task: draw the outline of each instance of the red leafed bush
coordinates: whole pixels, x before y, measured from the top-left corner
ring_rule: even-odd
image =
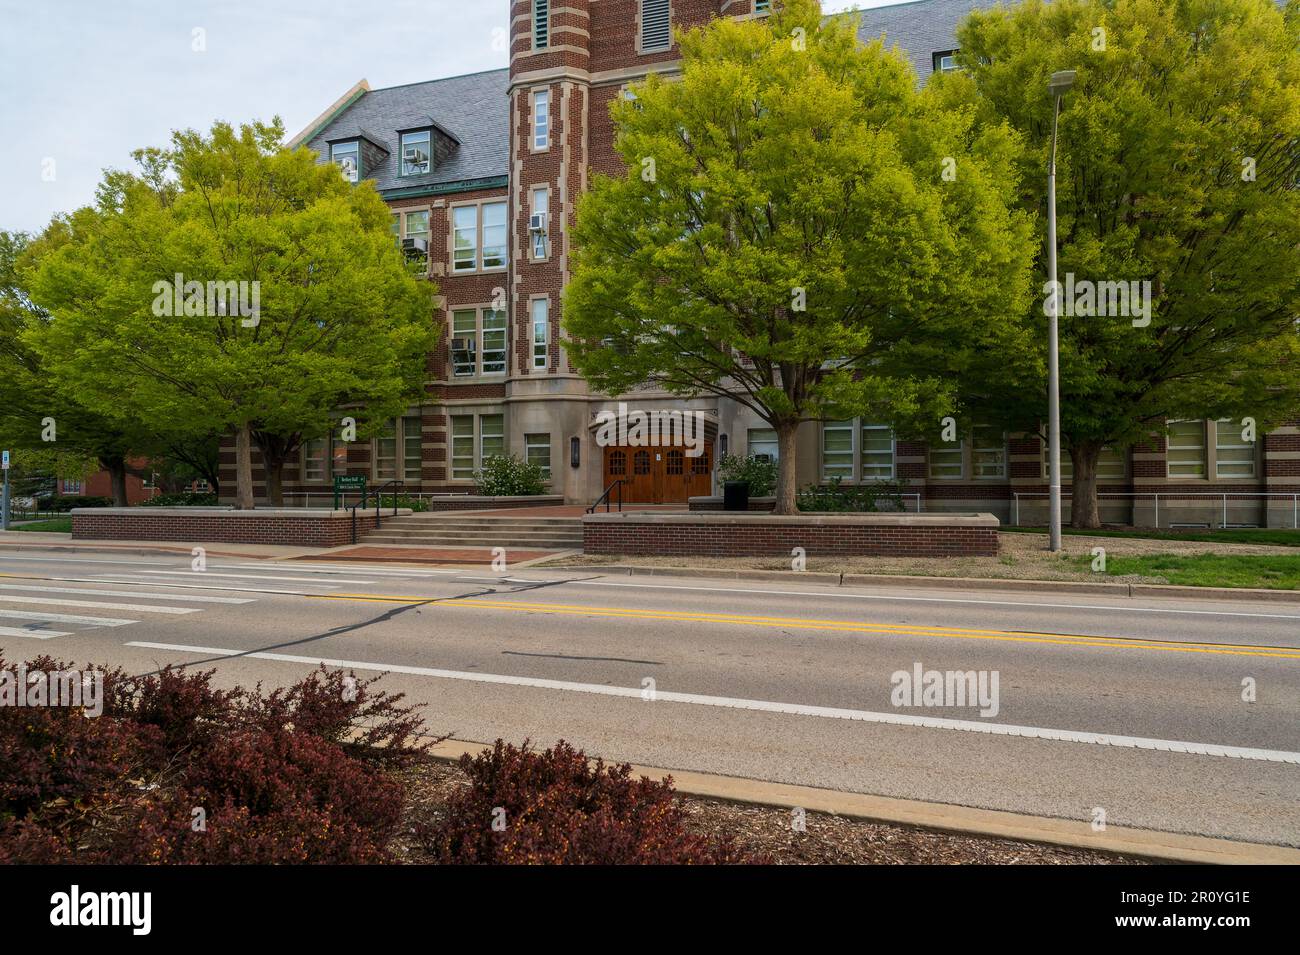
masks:
[[[420,829],[419,837],[433,857],[444,863],[549,864],[725,864],[757,861],[728,841],[714,841],[688,830],[686,812],[675,799],[670,779],[657,783],[645,777],[633,779],[629,765],[607,766],[601,761],[591,764],[583,752],[562,741],[542,752],[497,741],[494,748],[473,758],[464,755],[458,765],[470,777],[471,787],[452,796],[440,823]]]
[[[0,862],[155,863],[363,863],[388,861],[387,847],[402,812],[401,784],[386,775],[386,763],[405,761],[419,751],[420,718],[396,696],[373,690],[374,679],[365,681],[321,668],[294,686],[277,691],[218,690],[211,685],[212,674],[170,669],[137,678],[104,669],[104,715],[91,718],[78,709],[50,706],[0,707]],[[27,672],[71,670],[74,666],[44,657],[28,662]],[[0,657],[0,669],[17,670]]]

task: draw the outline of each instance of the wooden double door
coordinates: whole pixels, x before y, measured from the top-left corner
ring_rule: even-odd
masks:
[[[623,479],[622,498],[625,503],[686,503],[691,496],[706,496],[712,493],[711,475],[714,444],[707,442],[701,455],[690,457],[685,447],[644,447],[614,446],[604,448],[604,487],[608,487],[616,480]],[[610,496],[617,499],[617,491]]]

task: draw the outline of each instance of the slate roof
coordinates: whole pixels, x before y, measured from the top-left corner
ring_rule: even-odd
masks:
[[[496,70],[368,91],[324,126],[314,131],[306,145],[325,159],[329,154],[328,142],[357,137],[376,138],[390,153],[378,168],[364,170],[380,191],[401,190],[507,176],[509,169],[509,138],[508,69]],[[399,177],[398,131],[433,124],[443,128],[460,142],[449,158],[425,175]]]
[[[910,60],[922,83],[933,71],[933,53],[954,50],[958,45],[955,38],[956,28],[972,10],[992,8],[1001,4],[1002,0],[913,0],[913,2],[859,11],[858,39],[865,43],[884,37],[885,48],[899,47]]]

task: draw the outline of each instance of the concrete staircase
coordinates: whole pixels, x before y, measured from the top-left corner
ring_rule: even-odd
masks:
[[[526,550],[569,550],[582,548],[582,525],[579,517],[528,517],[523,508],[518,515],[477,515],[471,512],[431,512],[384,518],[379,529],[365,534],[358,542],[369,545],[410,545],[433,548],[487,548],[502,547]]]

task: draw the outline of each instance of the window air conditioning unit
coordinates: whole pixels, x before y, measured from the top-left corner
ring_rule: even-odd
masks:
[[[545,235],[547,231],[547,214],[543,212],[530,214],[529,225],[529,232],[536,235]]]
[[[410,237],[402,239],[402,248],[404,252],[424,255],[428,255],[428,245],[426,239],[417,237]]]
[[[409,165],[422,167],[427,165],[428,157],[424,151],[415,147],[408,147],[404,150],[403,157],[404,162]]]
[[[467,353],[472,351],[474,339],[466,337],[451,338],[451,346],[453,353],[458,352]]]

